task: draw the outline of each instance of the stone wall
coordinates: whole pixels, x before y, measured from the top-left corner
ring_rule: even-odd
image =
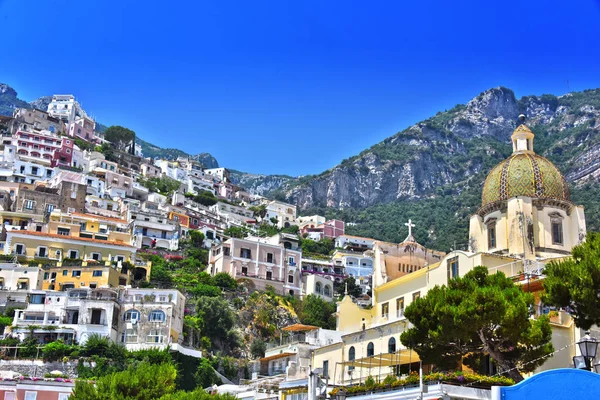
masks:
[[[45,362],[41,360],[0,360],[0,371],[13,371],[25,376],[36,377],[43,377],[53,371],[61,371],[64,375],[68,375],[71,379],[77,377],[76,367],[78,362],[73,360],[64,363],[60,362]]]

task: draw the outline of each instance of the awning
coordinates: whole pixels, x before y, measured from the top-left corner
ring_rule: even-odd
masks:
[[[420,358],[416,352],[407,349],[403,349],[393,353],[384,353],[368,357],[343,362],[341,366],[351,366],[361,368],[372,368],[382,366],[391,366],[419,362]]]
[[[284,389],[288,389],[299,388],[308,387],[308,379],[306,379],[308,378],[290,381],[286,381],[282,382],[278,385],[280,390]]]
[[[299,324],[294,324],[281,329],[284,331],[300,332],[301,331],[310,331],[319,329],[319,327],[315,326]]]
[[[282,353],[266,357],[260,359],[259,361],[263,362],[264,361],[269,361],[273,360],[290,356],[297,354],[295,353],[283,352],[285,353]]]

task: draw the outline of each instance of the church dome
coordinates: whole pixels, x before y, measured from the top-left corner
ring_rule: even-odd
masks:
[[[570,197],[568,185],[561,173],[548,159],[533,153],[533,134],[526,125],[520,125],[514,132],[512,138],[514,151],[511,156],[494,167],[488,175],[484,184],[482,195],[482,206],[499,201],[519,196],[535,198],[546,198],[570,201]]]

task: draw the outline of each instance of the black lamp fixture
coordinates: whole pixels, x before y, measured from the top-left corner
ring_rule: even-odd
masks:
[[[347,396],[347,392],[343,388],[339,390],[335,396],[335,399],[338,400],[345,400]]]
[[[575,368],[579,369],[592,370],[592,361],[596,356],[598,345],[599,344],[597,339],[590,336],[590,331],[586,331],[584,337],[577,342],[580,350],[580,356],[574,356],[573,360]],[[595,372],[600,372],[600,363],[594,365]]]

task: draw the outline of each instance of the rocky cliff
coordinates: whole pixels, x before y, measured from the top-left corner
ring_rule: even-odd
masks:
[[[556,97],[552,95],[528,96],[518,100],[510,89],[499,87],[485,91],[464,105],[460,105],[414,125],[390,137],[318,176],[293,183],[282,191],[286,199],[302,208],[321,207],[362,208],[403,199],[423,199],[439,194],[441,189],[455,194],[474,186],[479,186],[492,166],[510,154],[510,136],[521,112],[527,116],[527,122],[536,134],[535,150],[557,164],[570,181],[577,184],[600,177],[600,90],[593,90]]]
[[[285,175],[269,175],[246,173],[235,170],[231,170],[231,179],[233,183],[242,187],[251,193],[263,196],[268,195],[279,189],[296,181],[298,179]]]

